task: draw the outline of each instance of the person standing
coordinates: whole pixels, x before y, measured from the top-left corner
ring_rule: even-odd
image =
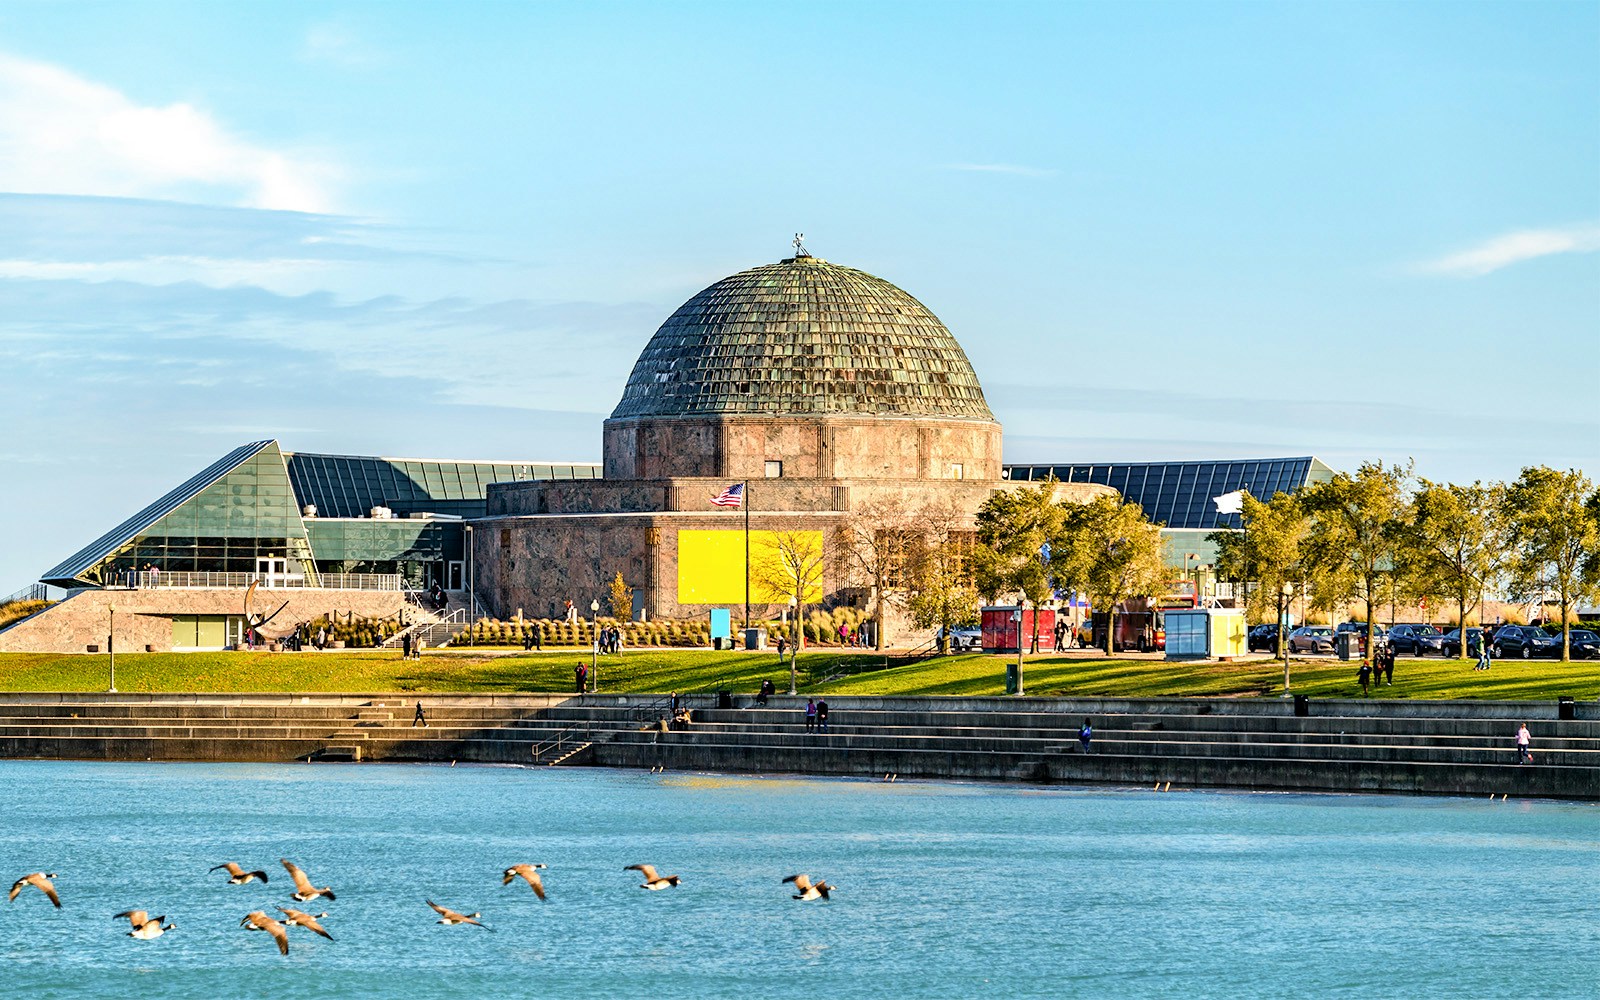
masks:
[[[402,650],[403,658],[408,660],[412,658],[413,637],[409,631],[402,635]]]
[[[576,692],[581,694],[585,692],[588,669],[586,664],[579,662],[575,667],[574,675],[575,675]]]
[[[828,714],[829,710],[828,705],[825,699],[819,699],[816,705],[816,712],[817,726],[820,732],[828,732]]]
[[[677,692],[673,691],[670,695],[669,707],[671,715],[675,716],[679,713],[680,707],[680,700]]]
[[[315,642],[315,646],[318,650],[322,650],[326,648],[327,633],[325,627],[319,626],[316,635]]]
[[[1518,765],[1531,764],[1533,760],[1531,752],[1531,738],[1526,722],[1523,722],[1518,730],[1515,738],[1518,754]]]
[[[531,635],[531,642],[532,648],[536,651],[542,651],[542,624],[535,623],[532,628]]]
[[[1480,648],[1477,666],[1473,669],[1481,671],[1489,671],[1491,667],[1491,655],[1486,631],[1480,636]]]
[[[1079,732],[1079,739],[1083,754],[1087,754],[1091,752],[1091,745],[1093,733],[1092,724],[1090,718],[1086,717],[1085,718]]]
[[[1372,666],[1366,658],[1363,658],[1358,669],[1358,682],[1360,683],[1364,697],[1369,697],[1369,681],[1372,671]]]
[[[804,713],[805,723],[805,731],[810,732],[814,731],[816,723],[816,717],[817,707],[815,701],[808,698]]]
[[[777,656],[780,663],[783,661],[787,645],[787,641],[785,637],[779,636],[776,641],[776,646]]]

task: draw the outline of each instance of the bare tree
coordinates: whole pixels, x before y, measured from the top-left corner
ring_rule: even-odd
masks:
[[[976,621],[979,596],[973,585],[973,563],[977,536],[968,526],[966,514],[952,504],[921,509],[916,516],[918,530],[905,567],[903,598],[907,612],[917,628],[937,628],[940,653],[948,652],[950,632],[955,628],[971,625]]]
[[[752,582],[783,604],[793,603],[795,632],[790,663],[790,695],[797,691],[797,656],[804,644],[804,610],[810,596],[821,592],[826,560],[821,531],[813,530],[780,530],[771,533],[771,543],[761,559],[750,567]]]
[[[893,598],[891,592],[903,586],[907,567],[924,540],[923,511],[910,511],[901,502],[884,498],[867,502],[858,507],[840,534],[840,543],[834,552],[843,577],[861,585],[870,591],[873,610],[875,649],[884,649],[884,605]]]

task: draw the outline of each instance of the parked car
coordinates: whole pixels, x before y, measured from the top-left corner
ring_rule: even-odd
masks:
[[[1572,629],[1569,633],[1570,654],[1573,659],[1593,659],[1600,658],[1600,636],[1593,631],[1584,629]],[[1557,637],[1559,656],[1559,636]]]
[[[1499,628],[1493,633],[1492,646],[1496,658],[1515,657],[1527,659],[1537,656],[1560,656],[1560,638],[1551,636],[1540,627],[1508,625]]]
[[[1363,656],[1366,652],[1367,622],[1348,621],[1338,625],[1334,632],[1335,638],[1339,633],[1354,632],[1358,636],[1357,649]],[[1375,643],[1381,648],[1385,645],[1387,638],[1387,633],[1384,627],[1380,625],[1375,625],[1373,634]]]
[[[951,652],[966,651],[977,651],[981,649],[981,629],[975,625],[950,629],[949,645]],[[938,634],[937,630],[935,634],[937,640]]]
[[[1442,649],[1442,634],[1431,625],[1424,624],[1402,623],[1393,625],[1387,632],[1387,640],[1390,648],[1398,654],[1405,654],[1421,657],[1433,653],[1439,653]]]
[[[1291,653],[1332,653],[1334,649],[1334,630],[1326,626],[1302,626],[1289,634],[1289,645]]]
[[[1441,636],[1441,654],[1448,658],[1460,657],[1461,629],[1455,629]],[[1469,628],[1467,641],[1468,655],[1474,657],[1479,656],[1482,632],[1481,628]]]
[[[1247,634],[1247,650],[1253,652],[1259,650],[1264,650],[1274,654],[1278,652],[1280,626],[1275,623],[1254,625]]]

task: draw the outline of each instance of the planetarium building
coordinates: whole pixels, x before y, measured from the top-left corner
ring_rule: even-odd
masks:
[[[691,297],[645,343],[602,433],[602,463],[428,461],[282,452],[274,440],[237,448],[40,576],[43,583],[68,590],[69,599],[0,633],[0,650],[81,648],[111,604],[131,618],[137,643],[160,649],[231,646],[252,616],[237,595],[251,583],[286,598],[284,616],[340,613],[404,615],[407,593],[439,583],[459,605],[501,617],[552,617],[603,596],[618,573],[632,590],[635,616],[688,617],[749,602],[757,615],[775,613],[795,591],[766,585],[756,567],[798,539],[817,553],[818,575],[803,586],[806,603],[858,601],[863,595],[835,556],[851,520],[881,510],[949,512],[965,526],[990,494],[1049,474],[1062,481],[1057,495],[1083,500],[1120,490],[1173,530],[1190,532],[1180,547],[1194,548],[1203,532],[1237,520],[1206,513],[1209,496],[1241,487],[1263,496],[1326,476],[1328,468],[1309,458],[1210,463],[1003,466],[1000,429],[964,349],[927,306],[887,280],[796,251],[795,256],[722,278]]]

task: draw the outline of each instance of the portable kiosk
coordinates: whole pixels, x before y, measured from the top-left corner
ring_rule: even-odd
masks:
[[[1243,612],[1232,609],[1198,608],[1194,609],[1174,609],[1165,611],[1166,658],[1170,660],[1238,657],[1246,654],[1246,631]]]

